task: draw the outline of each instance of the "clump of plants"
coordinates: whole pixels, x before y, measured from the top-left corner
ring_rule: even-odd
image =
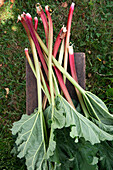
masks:
[[[80,170],[89,169],[113,169],[113,161],[112,163],[113,155],[113,115],[110,114],[106,106],[102,100],[92,93],[83,89],[78,83],[74,59],[74,53],[73,46],[70,46],[70,33],[72,17],[74,9],[74,3],[72,3],[70,7],[67,24],[67,26],[61,28],[53,46],[53,25],[48,5],[45,8],[46,16],[40,4],[36,5],[37,12],[42,21],[44,27],[46,43],[41,39],[37,31],[38,23],[38,18],[34,17],[34,25],[31,16],[28,12],[18,16],[18,21],[20,21],[24,27],[30,43],[33,56],[34,65],[32,61],[27,48],[25,48],[25,55],[37,81],[37,86],[38,106],[31,115],[23,114],[20,120],[14,123],[12,129],[12,134],[17,136],[16,140],[17,152],[17,156],[20,158],[25,158],[26,164],[28,170],[40,169],[57,170],[63,169],[67,170],[72,169]],[[66,78],[70,81],[75,88],[75,94],[77,94],[79,103],[81,107],[78,111],[71,98],[69,92],[66,86]],[[70,65],[71,74],[68,73],[67,69],[68,61]],[[42,97],[42,92],[44,93],[44,97]],[[58,55],[58,59],[56,59],[56,55]]]

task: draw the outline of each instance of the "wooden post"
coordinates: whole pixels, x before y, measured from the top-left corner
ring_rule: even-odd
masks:
[[[28,115],[34,112],[34,109],[38,106],[37,91],[37,84],[36,79],[31,69],[27,60],[26,58],[26,114],[28,114]],[[33,61],[32,55],[31,57],[32,61]]]
[[[38,107],[37,91],[36,80],[35,76],[34,76],[30,67],[26,59],[26,114],[28,114],[28,115],[34,112],[34,109]],[[85,53],[75,53],[75,62],[77,74],[78,79],[78,83],[85,89]],[[67,80],[66,83],[66,85],[69,91],[70,95],[72,99],[77,99],[76,97],[76,93],[74,88],[71,83]],[[32,60],[32,55],[31,58]]]

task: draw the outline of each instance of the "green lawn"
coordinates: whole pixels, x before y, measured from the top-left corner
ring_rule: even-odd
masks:
[[[14,143],[10,130],[14,121],[18,120],[23,113],[25,113],[26,98],[25,94],[26,88],[25,58],[24,49],[25,47],[29,47],[29,43],[26,35],[21,23],[17,23],[17,18],[19,13],[20,15],[23,11],[28,12],[32,15],[33,19],[36,15],[35,4],[38,2],[29,0],[27,2],[22,0],[21,1],[17,0],[11,10],[9,1],[6,1],[3,7],[0,8],[0,25],[1,23],[0,32],[1,41],[0,48],[0,134],[0,169],[16,170],[18,169],[25,170],[24,160],[20,160],[10,153],[13,147]],[[113,12],[113,5],[111,0],[76,0],[71,32],[71,41],[74,45],[75,52],[85,52],[86,56],[86,89],[94,93],[102,99],[106,104],[110,112],[113,113],[113,47],[112,45],[113,41],[112,36],[113,24],[113,20],[112,16]],[[65,8],[63,2],[59,0],[51,1],[53,0],[43,1],[39,0],[44,10],[45,4],[50,6],[54,27],[54,31],[55,39],[62,25],[66,25],[68,13],[69,8],[72,1],[68,0]],[[44,33],[42,33],[43,27],[41,20],[39,18],[38,31],[44,40]]]

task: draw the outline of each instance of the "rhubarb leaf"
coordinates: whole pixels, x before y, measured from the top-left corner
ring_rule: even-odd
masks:
[[[108,170],[113,170],[113,141],[109,142],[107,141],[106,141],[102,142],[102,143],[98,145],[100,158],[99,165],[99,170],[105,170],[103,169]]]
[[[63,114],[63,110],[61,108],[60,111],[54,108],[53,120],[51,120],[52,106],[51,104],[44,112],[45,118],[46,116],[46,121],[48,124],[48,128],[50,128],[50,123],[51,125],[51,130],[49,142],[49,147],[47,151],[47,155],[46,157],[47,159],[54,154],[54,151],[56,146],[56,142],[54,140],[54,129],[58,129],[56,128],[60,129],[64,127],[65,123],[65,118]],[[58,115],[59,119],[57,117]]]
[[[96,168],[96,164],[98,163],[98,159],[96,156],[98,149],[95,145],[91,145],[90,142],[86,142],[83,138],[80,139],[78,143],[75,143],[74,139],[71,138],[69,134],[70,134],[70,128],[63,128],[60,130],[55,130],[55,135],[56,147],[54,155],[51,158],[50,156],[50,161],[56,163],[57,167],[56,169],[59,170],[66,169],[64,170],[69,170],[75,168],[73,169],[80,170],[85,170],[83,169],[91,170],[89,169],[95,170]]]
[[[67,127],[72,126],[71,133],[70,132],[71,137],[75,137],[78,136],[79,138],[82,137],[87,141],[91,142],[91,144],[100,143],[101,141],[108,140],[113,140],[113,135],[111,135],[108,133],[102,130],[96,125],[88,119],[82,115],[72,108],[68,102],[61,96],[59,96],[61,97],[57,99],[60,103],[59,102],[60,107],[64,108],[65,118],[66,122],[65,123],[65,127]]]
[[[97,120],[93,118],[91,118],[92,122],[93,122],[101,129],[111,134],[113,134],[113,126],[111,125],[107,125],[101,122],[100,122]]]
[[[45,145],[43,128],[42,115],[44,113],[36,111],[36,113],[29,115],[23,115],[21,119],[13,124],[12,130],[12,134],[17,136],[16,144],[18,148],[18,157],[21,158],[25,157],[26,161],[26,165],[28,170],[30,170],[39,169],[39,170],[47,168],[46,161],[44,161],[44,157],[46,153]]]
[[[86,140],[84,141],[88,141],[93,145],[102,141],[107,140],[113,140],[113,135],[110,134],[101,129],[95,124],[72,108],[70,104],[61,96],[60,95],[55,98],[55,104],[53,118],[48,120],[48,122],[51,122],[51,133],[48,150],[47,151],[47,158],[48,158],[54,154],[54,151],[56,147],[55,137],[54,133],[56,129],[61,129],[64,127],[71,127],[70,137],[75,138],[75,139],[83,137]],[[50,108],[46,110],[46,113],[48,116],[50,119],[51,112],[50,113],[51,107],[51,106],[48,107]]]
[[[102,100],[95,95],[90,92],[86,91],[85,94],[86,95],[83,95],[84,100],[88,110],[89,110],[90,116],[94,117],[95,118],[99,118],[99,120],[103,123],[107,125],[113,125],[113,115],[109,113],[109,112],[106,106]]]

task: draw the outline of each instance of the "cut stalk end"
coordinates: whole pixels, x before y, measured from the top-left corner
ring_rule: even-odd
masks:
[[[35,29],[37,32],[38,22],[38,18],[36,17],[34,18],[35,24]]]
[[[73,2],[72,1],[71,8],[73,11],[74,9],[75,3]]]
[[[69,46],[69,54],[72,54],[70,55],[74,54],[73,50],[73,46]]]
[[[32,18],[30,14],[28,13],[27,12],[26,17],[27,19],[32,20]]]
[[[49,6],[47,4],[45,7],[46,12],[47,11],[49,10]]]

